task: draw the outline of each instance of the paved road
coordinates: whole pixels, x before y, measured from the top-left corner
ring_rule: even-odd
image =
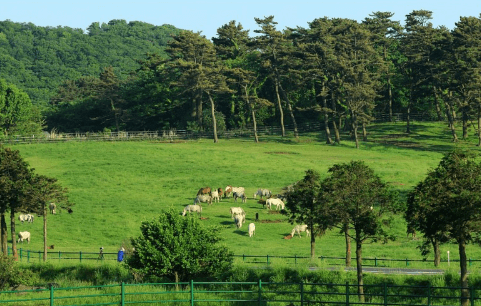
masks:
[[[445,270],[437,269],[428,269],[394,268],[371,267],[363,267],[363,273],[367,273],[390,274],[394,274],[417,275],[441,275],[445,273]],[[353,267],[345,267],[344,270],[347,271],[356,271],[357,269]],[[328,270],[337,270],[340,268],[333,267],[329,267]],[[316,270],[320,268],[311,268],[311,270]]]

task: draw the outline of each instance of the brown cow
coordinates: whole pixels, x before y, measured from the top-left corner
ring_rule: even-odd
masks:
[[[224,192],[222,188],[218,188],[218,191],[217,189],[219,197],[223,197],[221,196],[225,193]]]
[[[200,188],[197,194],[198,195],[196,196],[201,195],[207,194],[211,196],[211,188],[207,186],[207,187]]]

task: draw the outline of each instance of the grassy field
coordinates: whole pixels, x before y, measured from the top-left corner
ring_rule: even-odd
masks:
[[[231,198],[204,207],[202,215],[204,224],[221,226],[225,244],[236,254],[299,256],[310,256],[310,242],[305,237],[288,240],[283,239],[293,228],[282,215],[266,210],[251,197],[258,188],[269,188],[276,194],[285,186],[303,178],[307,169],[315,169],[325,176],[330,165],[363,159],[383,179],[404,195],[425,176],[428,170],[437,166],[443,153],[455,146],[450,140],[450,131],[441,123],[414,123],[410,136],[404,133],[405,125],[401,123],[373,125],[370,129],[369,140],[356,149],[352,141],[344,141],[339,145],[326,145],[318,134],[304,135],[297,142],[293,137],[282,138],[273,136],[263,137],[258,145],[248,138],[223,140],[216,144],[207,139],[172,143],[152,142],[74,142],[22,145],[13,145],[38,173],[57,178],[61,184],[69,189],[70,199],[75,204],[72,215],[64,211],[48,217],[48,245],[55,244],[55,251],[70,252],[97,252],[102,245],[106,252],[116,252],[122,243],[139,234],[141,221],[154,219],[161,210],[172,207],[181,212],[185,206],[192,203],[198,189],[204,186],[216,188],[229,185],[246,187],[247,204],[237,203]],[[417,248],[421,241],[406,238],[406,227],[402,218],[396,218],[392,231],[398,236],[397,240],[386,244],[374,243],[365,245],[363,255],[367,257],[403,258],[422,259]],[[344,240],[336,229],[316,239],[316,256],[344,256]],[[23,249],[42,250],[42,222],[38,217],[33,224],[17,224],[17,231],[29,230],[32,235],[32,243],[20,245]],[[247,214],[247,223],[240,229],[236,229],[228,211],[231,206],[243,206]],[[256,213],[260,214],[254,239],[247,236],[247,224],[254,221]],[[473,137],[455,145],[478,151],[477,140]],[[481,259],[480,247],[469,245],[468,258]],[[442,246],[443,259],[449,249],[453,260],[457,258],[457,245]]]

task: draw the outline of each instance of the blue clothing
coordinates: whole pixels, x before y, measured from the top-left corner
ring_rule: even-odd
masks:
[[[124,251],[120,250],[119,249],[117,260],[119,261],[117,262],[122,262],[123,260],[124,255]]]

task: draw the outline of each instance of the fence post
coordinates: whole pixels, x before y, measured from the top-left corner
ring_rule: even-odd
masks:
[[[346,306],[349,306],[350,305],[349,298],[349,282],[346,282]]]
[[[61,256],[61,251],[58,251],[58,256],[60,262]]]
[[[190,281],[191,297],[191,306],[194,306],[194,284],[193,280]]]
[[[30,258],[30,250],[28,250],[27,253],[27,262],[29,262]]]
[[[375,265],[377,268],[377,258],[376,256],[374,260],[375,261]]]
[[[38,251],[39,258],[39,262],[41,262],[41,255],[42,255],[41,251]]]
[[[428,304],[426,305],[431,306],[431,286],[432,285],[428,284]]]
[[[82,251],[80,251],[79,254],[79,259],[81,263],[82,261]]]
[[[387,291],[387,283],[384,283],[384,306],[387,306],[388,305],[387,296],[388,298]]]
[[[471,306],[474,306],[475,304],[475,287],[474,289],[471,285],[470,292],[470,294]]]
[[[124,306],[125,304],[125,289],[124,282],[121,282],[121,306]]]
[[[473,265],[472,264],[471,258],[469,258],[469,266]]]
[[[22,255],[22,248],[19,249],[20,253],[19,251],[20,262],[21,261],[23,256]]]
[[[409,266],[409,262],[407,257],[406,260],[406,266]]]
[[[259,279],[258,282],[258,305],[261,306],[262,299],[262,295],[261,293],[262,289],[261,284],[261,279]]]
[[[295,255],[295,265],[297,265],[297,255]]]
[[[267,266],[269,263],[269,255],[267,255]]]
[[[245,262],[245,254],[242,255],[243,259],[243,262]]]
[[[303,299],[304,295],[303,297],[304,293],[304,288],[302,280],[300,284],[300,288],[301,306],[305,305],[304,304],[304,297]]]
[[[50,288],[50,306],[53,306],[54,304],[54,287],[51,283]]]

